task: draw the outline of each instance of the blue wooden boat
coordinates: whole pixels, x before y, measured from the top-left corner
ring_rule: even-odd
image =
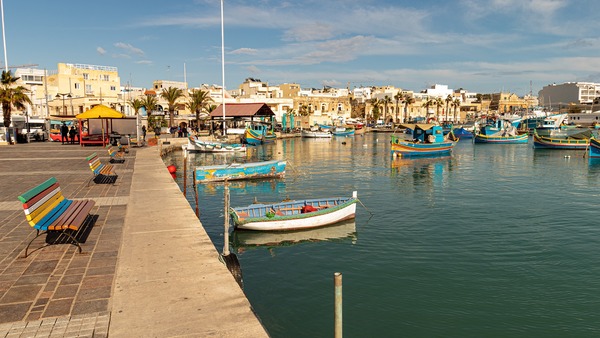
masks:
[[[253,123],[247,127],[245,131],[245,143],[252,145],[259,145],[274,142],[277,137],[273,130],[271,129],[269,124],[257,123]]]
[[[458,127],[460,128],[454,128],[452,131],[455,137],[459,138],[460,140],[467,139],[472,139],[474,135],[472,135],[474,134],[463,127]]]
[[[498,119],[496,120],[492,120],[484,126],[479,128],[479,131],[475,133],[473,139],[475,143],[510,144],[528,143],[528,134],[518,134],[516,127],[513,126],[509,120]]]
[[[236,163],[221,165],[200,166],[195,168],[195,177],[198,182],[215,182],[227,180],[233,180],[254,179],[265,178],[282,177],[285,175],[286,161],[274,160],[270,161],[243,163]]]
[[[391,152],[394,157],[432,156],[446,155],[449,154],[457,143],[458,139],[454,137],[453,133],[444,136],[442,126],[431,124],[404,124],[403,127],[412,130],[412,139],[407,139],[394,135],[391,136]]]
[[[575,138],[571,137],[563,138],[556,138],[544,136],[541,136],[534,132],[534,148],[539,149],[555,149],[576,150],[580,149],[583,150],[587,149],[587,148],[590,143],[590,138]]]
[[[333,136],[342,137],[353,136],[355,133],[355,129],[353,128],[339,127],[332,130],[332,132]]]
[[[320,227],[355,218],[356,204],[358,200],[356,191],[354,191],[351,197],[338,197],[298,200],[286,201],[271,204],[255,203],[245,207],[230,208],[229,212],[235,225],[236,229],[256,230],[267,231],[279,231],[309,229]]]
[[[589,146],[588,151],[589,149],[589,158],[597,159],[600,158],[600,141],[593,137],[590,140]]]
[[[528,134],[514,135],[486,135],[478,134],[473,137],[474,143],[481,143],[504,144],[515,144],[528,143]]]

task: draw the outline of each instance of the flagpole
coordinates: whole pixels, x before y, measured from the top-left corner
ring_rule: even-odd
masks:
[[[2,18],[2,36],[3,42],[4,56],[5,70],[8,74],[9,68],[8,69],[7,51],[6,47],[5,28],[4,17],[3,0],[0,0],[0,10]]]
[[[221,47],[222,56],[221,60],[222,64],[222,99],[223,121],[223,136],[226,136],[225,117],[226,119],[225,98],[225,74],[224,43],[224,16],[223,12],[224,0],[220,0],[221,8],[221,33],[222,49]]]

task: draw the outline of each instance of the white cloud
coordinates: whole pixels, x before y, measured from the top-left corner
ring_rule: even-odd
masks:
[[[258,53],[258,50],[253,48],[239,48],[228,53],[231,54],[235,54],[233,55],[240,54],[254,55]]]
[[[118,42],[114,44],[114,46],[125,51],[127,53],[131,54],[135,54],[139,56],[144,56],[144,51],[131,45],[131,44],[120,42]]]
[[[97,47],[96,50],[99,53],[97,54],[104,55],[108,52],[103,48],[101,47]]]
[[[137,64],[148,65],[153,64],[153,62],[149,60],[142,60],[134,62]]]

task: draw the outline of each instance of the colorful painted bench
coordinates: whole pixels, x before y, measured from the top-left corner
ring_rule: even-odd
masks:
[[[86,159],[88,162],[90,168],[94,175],[93,181],[98,184],[114,184],[118,176],[114,171],[114,166],[111,164],[102,164],[96,152],[88,156]]]
[[[116,150],[112,145],[109,145],[106,147],[109,155],[111,157],[109,161],[111,163],[123,163],[126,161],[125,160],[124,156],[125,152],[120,150]]]
[[[78,233],[84,224],[91,210],[96,203],[92,200],[70,200],[65,198],[62,193],[57,179],[53,177],[19,196],[18,199],[23,203],[23,207],[26,219],[29,224],[36,229],[36,235],[28,244],[25,250],[25,257],[27,257],[29,248],[35,239],[42,235],[58,232],[58,237],[52,242],[48,243],[48,241],[42,246],[32,251],[34,251],[53,244],[68,243],[77,246],[80,254],[82,250],[80,243],[76,238]],[[67,241],[63,240],[66,236]]]

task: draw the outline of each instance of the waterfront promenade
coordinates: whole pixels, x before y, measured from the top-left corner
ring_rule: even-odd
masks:
[[[227,269],[219,260],[219,255],[187,201],[167,171],[159,155],[159,147],[132,148],[124,164],[114,164],[119,177],[115,185],[88,184],[92,174],[84,157],[96,151],[103,162],[108,162],[108,153],[101,148],[45,142],[0,147],[0,337],[167,337],[171,336],[204,337],[268,337],[238,285]],[[36,233],[26,222],[17,196],[51,177],[56,177],[66,197],[74,199],[93,199],[96,203],[91,213],[97,217],[80,255],[73,245],[55,245],[38,250],[26,258],[22,258],[25,247]],[[45,240],[41,237],[34,242],[34,249]]]

